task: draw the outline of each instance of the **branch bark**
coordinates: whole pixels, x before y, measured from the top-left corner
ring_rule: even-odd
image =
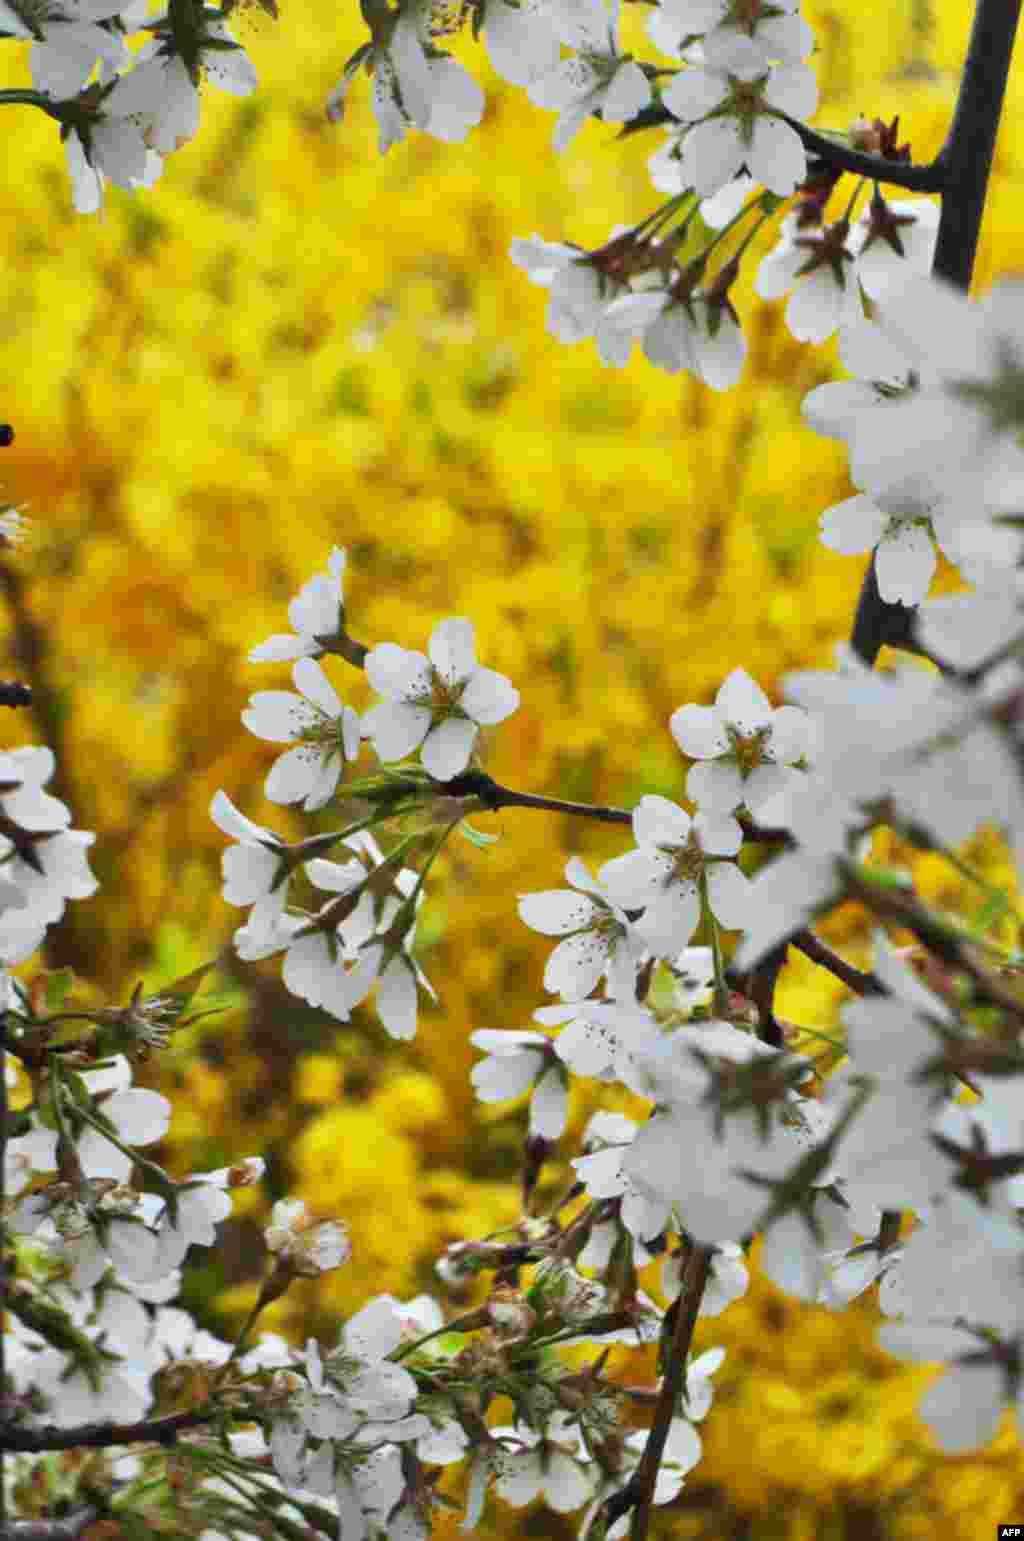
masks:
[[[953,284],[966,293],[970,287],[989,178],[1022,0],[978,0],[957,101],[948,136],[936,163],[942,165],[941,210],[931,275]],[[852,650],[871,668],[884,644],[918,652],[912,633],[916,608],[885,602],[878,593],[874,552],[863,582],[851,637]]]

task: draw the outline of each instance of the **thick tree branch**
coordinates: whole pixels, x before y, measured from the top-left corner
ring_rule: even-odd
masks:
[[[966,292],[970,286],[989,179],[1022,0],[978,0],[952,125],[939,157],[945,164],[940,220],[932,271],[935,277],[944,278]]]
[[[988,184],[1022,0],[978,0],[955,111],[947,138],[936,164],[942,163],[941,208],[932,275],[969,291]],[[919,652],[912,638],[916,608],[885,602],[878,592],[873,554],[861,588],[851,639],[852,650],[871,668],[884,644]]]

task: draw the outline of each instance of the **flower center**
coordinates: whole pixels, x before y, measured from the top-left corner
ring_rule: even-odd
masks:
[[[731,746],[732,755],[741,773],[745,778],[766,759],[766,747],[771,737],[771,729],[768,725],[749,734],[742,734],[734,724],[727,724],[727,731]]]
[[[705,858],[695,832],[691,830],[685,845],[673,848],[669,852],[672,858],[672,869],[670,881],[685,882],[696,882],[704,870]]]

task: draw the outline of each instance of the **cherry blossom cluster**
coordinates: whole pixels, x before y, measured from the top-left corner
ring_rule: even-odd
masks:
[[[223,854],[224,900],[248,912],[232,943],[243,961],[280,957],[285,988],[341,1022],[370,999],[393,1038],[415,1036],[421,992],[435,998],[415,956],[417,916],[434,863],[455,834],[486,844],[467,818],[505,807],[587,814],[628,826],[633,844],[594,873],[572,855],[563,887],[517,897],[522,923],[554,939],[534,1026],[476,1030],[475,1091],[488,1103],[529,1098],[521,1220],[501,1238],[458,1241],[436,1265],[440,1285],[457,1297],[492,1272],[487,1299],[448,1319],[437,1300],[375,1297],[342,1326],[336,1345],[250,1338],[260,1313],[294,1284],[346,1262],[346,1228],[288,1198],[273,1206],[259,1295],[233,1346],[201,1331],[176,1301],[191,1248],[215,1246],[236,1190],[261,1178],[259,1158],[174,1181],[150,1155],[171,1115],[165,1097],[132,1084],[136,1068],[183,1022],[208,968],[122,1006],[69,1010],[67,976],[17,977],[67,904],[96,890],[85,853],[93,840],[45,788],[56,766],[42,747],[0,753],[0,938],[6,1087],[19,1086],[19,1112],[4,1119],[4,1216],[15,1284],[5,1286],[6,1450],[60,1448],[87,1424],[105,1424],[119,1503],[183,1502],[159,1461],[171,1435],[196,1474],[191,1511],[209,1536],[255,1533],[268,1517],[333,1536],[427,1541],[441,1467],[464,1464],[464,1529],[477,1528],[489,1497],[580,1513],[580,1535],[644,1537],[649,1505],[672,1502],[702,1454],[699,1430],[725,1350],[691,1354],[693,1325],[744,1294],[748,1244],[761,1234],[763,1268],[782,1290],[837,1309],[877,1286],[886,1349],[947,1366],[920,1406],[943,1448],[958,1453],[988,1441],[1024,1383],[1024,1141],[1021,956],[939,913],[870,859],[873,832],[884,828],[961,866],[957,850],[983,823],[999,828],[1019,865],[1024,844],[1021,511],[1024,488],[1024,290],[1005,280],[977,304],[927,277],[939,241],[937,206],[855,187],[839,220],[825,223],[840,164],[809,156],[813,37],[795,1],[667,0],[650,9],[648,36],[673,67],[640,63],[620,50],[618,0],[485,0],[472,14],[496,70],[557,117],[553,143],[563,150],[587,118],[668,132],[648,169],[665,205],[594,252],[537,237],[513,243],[512,259],[550,293],[548,328],[566,343],[593,337],[606,365],[625,365],[637,340],[652,364],[726,390],[740,379],[746,346],[729,294],[751,239],[793,198],[754,283],[802,341],[838,337],[849,380],[819,387],[802,404],[810,428],[846,443],[856,494],[822,515],[821,540],[840,552],[870,552],[881,601],[915,609],[907,635],[920,663],[874,674],[855,652],[840,649],[835,670],[789,674],[781,707],[736,667],[709,704],[683,703],[668,721],[686,797],[642,796],[633,810],[591,809],[502,787],[483,771],[482,744],[521,704],[513,683],[479,662],[469,619],[440,620],[424,651],[350,635],[340,548],[290,603],[290,629],[252,649],[253,663],[291,663],[293,688],[255,691],[242,717],[249,732],[283,747],[264,784],[271,803],[341,813],[340,827],[291,844],[216,793],[210,814],[231,843]],[[37,105],[60,123],[79,211],[99,209],[105,181],[147,187],[198,126],[201,81],[246,95],[256,72],[228,28],[232,8],[172,0],[166,13],[69,0],[58,10],[0,0],[0,32],[29,42],[34,91],[0,91],[0,101]],[[327,111],[337,121],[357,73],[368,72],[383,152],[414,128],[456,142],[482,117],[483,93],[440,44],[467,16],[430,4],[364,0],[369,39],[351,57]],[[792,944],[851,987],[830,1076],[772,1011],[773,983]],[[571,1075],[630,1091],[646,1114],[596,1113],[575,1156],[573,1199],[543,1210],[539,1171],[566,1129]],[[871,971],[856,970],[814,935],[816,919],[852,897],[878,920]],[[611,1345],[658,1343],[655,1388],[624,1387],[605,1372]],[[857,121],[842,142],[895,169],[909,161],[894,123]],[[379,700],[362,714],[346,704],[323,664],[333,657],[362,670]],[[939,553],[960,572],[963,592],[929,599]],[[629,1401],[656,1405],[651,1433],[626,1433]],[[664,1309],[639,1286],[639,1270],[660,1259]],[[495,1428],[492,1403],[511,1394],[517,1421]],[[199,1395],[176,1414],[185,1367]],[[583,1369],[557,1350],[593,1343]],[[914,934],[912,949],[893,947],[886,926]],[[986,893],[990,913],[1012,909],[1009,894]],[[141,29],[151,40],[133,56],[123,39]]]
[[[554,144],[564,150],[586,117],[644,126],[646,113],[669,123],[667,143],[650,158],[650,178],[669,201],[635,229],[621,228],[596,252],[536,237],[513,241],[512,259],[551,293],[548,328],[565,343],[593,337],[604,364],[622,367],[638,340],[649,361],[673,374],[687,369],[714,389],[727,390],[740,380],[747,346],[730,295],[747,244],[785,199],[796,195],[773,250],[760,262],[755,289],[766,300],[789,294],[785,320],[796,338],[821,343],[839,328],[842,350],[855,372],[872,353],[870,311],[883,297],[931,265],[938,211],[928,199],[886,201],[877,182],[866,208],[854,217],[867,180],[860,179],[841,218],[826,224],[824,210],[840,174],[810,163],[794,124],[814,116],[818,95],[809,65],[814,38],[793,0],[773,6],[727,4],[725,0],[669,0],[652,8],[646,29],[654,46],[679,64],[674,70],[637,62],[618,48],[618,0],[538,0],[527,6],[491,0],[474,17],[494,68],[538,105],[559,111]],[[151,19],[142,4],[119,8],[96,0],[73,0],[46,14],[26,0],[0,0],[0,31],[31,42],[29,57],[35,92],[0,92],[0,100],[33,101],[59,121],[80,212],[100,208],[105,177],[129,188],[153,185],[165,156],[197,133],[201,83],[242,95],[256,89],[256,71],[227,24],[231,11],[179,0]],[[421,0],[394,8],[379,0],[363,8],[372,39],[355,50],[327,107],[338,120],[356,74],[370,73],[382,152],[416,128],[448,141],[462,140],[483,114],[483,92],[441,43],[466,18]],[[964,499],[926,455],[917,479],[853,455],[860,495],[823,514],[821,539],[841,552],[861,552],[880,544],[879,577],[883,599],[914,603],[925,594],[937,547],[966,573],[978,554],[960,512]],[[896,144],[896,127],[859,120],[846,135],[850,143],[901,163],[909,147]],[[352,755],[355,727],[350,714],[340,747],[303,799],[310,810],[329,798],[337,766]],[[423,764],[439,775],[468,739],[450,718]],[[890,337],[881,363],[887,381],[911,378],[913,345]],[[306,663],[296,681],[312,709],[334,714],[329,685]],[[386,750],[416,731],[412,720],[381,707],[377,734]],[[251,706],[252,730],[274,736],[284,709],[276,692]],[[293,754],[278,765],[272,796],[286,798],[303,762]],[[743,220],[750,228],[729,256],[722,243]],[[372,664],[379,679],[401,663],[383,653]],[[123,38],[142,29],[151,37],[133,56]],[[837,432],[822,411],[820,431]]]
[[[491,1293],[487,1344],[460,1348],[480,1383],[477,1417],[487,1410],[487,1372],[506,1385],[519,1341],[549,1340],[557,1307],[559,1342],[645,1340],[665,1332],[665,1317],[637,1285],[636,1270],[662,1255],[664,1294],[678,1293],[684,1262],[703,1248],[726,1301],[744,1289],[743,1244],[763,1233],[763,1267],[783,1290],[839,1308],[877,1283],[885,1315],[880,1341],[895,1352],[951,1362],[921,1409],[949,1451],[986,1441],[1016,1393],[1022,1318],[1020,1033],[1024,1006],[942,920],[877,879],[866,852],[873,830],[888,826],[925,848],[951,853],[984,822],[1001,827],[1019,860],[1024,833],[1016,523],[1010,512],[1024,426],[1009,364],[1024,348],[1024,312],[1013,284],[976,307],[923,280],[905,287],[862,336],[868,361],[900,345],[916,384],[866,379],[818,389],[807,415],[844,435],[854,454],[883,466],[902,413],[946,426],[942,463],[972,494],[959,530],[975,589],[919,607],[921,647],[941,665],[875,674],[847,653],[835,669],[787,676],[789,703],[777,708],[741,668],[729,674],[711,705],[683,704],[669,720],[691,809],[662,796],[642,796],[631,817],[634,846],[592,874],[577,856],[566,864],[567,888],[519,896],[520,919],[556,940],[543,981],[560,1002],[537,1009],[534,1029],[478,1030],[474,1087],[486,1102],[530,1096],[529,1136],[541,1153],[565,1133],[569,1075],[620,1085],[650,1105],[645,1121],[598,1114],[574,1163],[585,1207],[574,1220],[525,1218],[513,1243],[461,1243],[438,1266],[447,1283],[534,1263],[533,1284]],[[343,594],[344,556],[339,550],[290,605],[292,632],[259,645],[255,661],[294,659],[298,695],[259,693],[243,719],[285,750],[296,775],[285,792],[278,761],[267,780],[276,801],[302,802],[330,776],[350,824],[290,847],[215,798],[212,814],[239,843],[225,852],[225,897],[253,908],[234,940],[243,958],[284,950],[283,981],[292,991],[344,1018],[379,975],[378,1013],[395,1037],[415,1031],[414,919],[427,871],[468,812],[502,806],[504,791],[480,770],[479,734],[514,712],[519,697],[508,680],[477,664],[472,627],[462,618],[438,623],[426,654],[353,641]],[[873,969],[842,1014],[844,1063],[826,1082],[732,985],[848,896],[918,933],[946,965],[938,994],[878,930]],[[604,1461],[608,1390],[593,1375],[569,1409],[556,1371],[547,1396],[513,1430],[477,1430],[457,1397],[443,1407],[444,1427],[459,1425],[469,1463],[467,1525],[474,1525],[487,1486],[512,1503],[543,1495],[555,1510],[585,1508],[584,1529],[630,1478],[625,1442],[617,1465]],[[347,1370],[331,1379],[308,1349],[303,1374],[323,1421],[292,1409],[280,1434],[279,1476],[353,1504],[352,1409],[339,1410]],[[333,654],[362,666],[382,701],[357,719],[307,662]],[[411,1383],[390,1405],[394,1447],[416,1444],[423,1428]],[[412,1536],[430,1534],[409,1452],[398,1507]],[[312,886],[341,896],[313,910],[287,895],[298,868]],[[384,956],[409,984],[399,1019],[378,966]],[[972,1008],[997,1004],[1006,1020],[998,1043],[979,1030]],[[689,1428],[673,1423],[669,1449],[699,1453],[688,1392]],[[936,457],[902,455],[904,477],[933,475]],[[403,831],[389,856],[369,833],[393,821]],[[672,1497],[692,1461],[680,1456],[659,1492]],[[337,866],[319,854],[335,842],[362,857]],[[738,863],[747,847],[769,853],[752,877]],[[973,447],[969,462],[948,443],[950,422]],[[373,774],[357,773],[364,744],[383,762]],[[890,1216],[916,1216],[903,1240]],[[415,1378],[416,1354],[397,1356]],[[982,1100],[965,1107],[963,1085]]]
[[[943,439],[941,465],[971,493],[963,538],[974,588],[919,606],[920,646],[941,666],[874,673],[845,653],[834,670],[790,674],[782,707],[736,667],[708,705],[684,703],[669,717],[687,803],[649,794],[627,815],[633,845],[593,873],[574,855],[563,888],[519,896],[520,920],[554,940],[534,1027],[476,1031],[475,1091],[486,1102],[529,1097],[525,1214],[505,1241],[460,1241],[437,1263],[440,1283],[457,1293],[488,1270],[499,1276],[485,1303],[447,1321],[437,1301],[376,1298],[344,1325],[337,1347],[246,1341],[259,1313],[296,1280],[341,1265],[349,1253],[344,1227],[281,1201],[267,1231],[268,1268],[254,1310],[233,1347],[198,1332],[175,1301],[190,1248],[213,1245],[236,1188],[260,1177],[258,1159],[173,1182],[145,1153],[167,1130],[167,1099],[132,1084],[133,1069],[183,1021],[202,974],[91,1015],[93,1037],[66,1041],[63,978],[5,979],[7,1060],[31,1079],[34,1094],[5,1143],[6,1221],[35,1305],[14,1309],[7,1366],[24,1429],[145,1418],[178,1357],[198,1362],[233,1419],[226,1446],[196,1432],[180,1442],[209,1475],[196,1492],[230,1534],[242,1521],[227,1474],[262,1469],[284,1509],[331,1534],[430,1536],[434,1468],[463,1463],[466,1528],[476,1526],[487,1497],[581,1513],[581,1531],[623,1536],[647,1441],[622,1423],[630,1391],[602,1373],[610,1344],[660,1342],[663,1392],[674,1370],[668,1340],[681,1316],[717,1315],[746,1289],[745,1248],[760,1233],[764,1269],[782,1290],[838,1309],[876,1285],[890,1351],[948,1364],[921,1410],[948,1451],[986,1441],[1017,1394],[1022,1318],[1020,1033],[1024,1007],[1006,982],[1019,960],[994,961],[906,890],[879,879],[867,855],[871,833],[882,826],[949,856],[981,823],[994,822],[1022,854],[1020,619],[1012,493],[1022,454],[1010,368],[1024,330],[1017,286],[1004,284],[977,307],[921,282],[880,308],[864,346],[902,348],[916,384],[864,377],[816,391],[807,416],[841,435],[866,468],[883,466],[903,412],[926,428],[941,415],[971,447],[970,463]],[[425,652],[353,640],[344,595],[345,553],[338,548],[289,605],[290,629],[253,648],[254,663],[291,664],[295,690],[257,690],[242,715],[249,730],[282,748],[264,787],[271,802],[344,811],[341,827],[290,844],[216,793],[210,813],[231,841],[223,856],[225,899],[249,911],[233,942],[244,960],[281,955],[284,986],[342,1021],[370,997],[393,1037],[415,1035],[420,990],[433,995],[414,957],[416,916],[433,862],[471,814],[546,801],[507,792],[481,770],[481,740],[516,711],[520,695],[504,676],[478,663],[473,626],[461,617],[437,624]],[[81,836],[68,872],[67,809],[44,790],[53,758],[27,749],[5,755],[0,784],[11,896],[0,917],[7,967],[23,961],[71,896],[88,894]],[[873,908],[880,923],[870,975],[835,962],[859,996],[842,1010],[842,1063],[827,1079],[756,993],[758,971],[791,942],[813,947],[812,921],[849,896]],[[543,1213],[530,1201],[544,1157],[565,1134],[570,1076],[625,1088],[649,1107],[645,1118],[596,1113],[572,1162],[580,1208]],[[671,1502],[701,1455],[699,1428],[724,1349],[694,1358],[683,1339],[651,1502]],[[327,677],[331,658],[363,668],[379,702],[357,714]],[[926,980],[880,927],[907,925],[939,963]],[[639,1287],[638,1270],[657,1260],[671,1314]],[[487,1409],[514,1384],[517,1423],[493,1428]],[[903,454],[905,477],[934,474],[939,435],[930,458]],[[581,1371],[556,1350],[591,1342],[597,1356]],[[151,1467],[126,1454],[119,1481],[151,1482]],[[999,1013],[998,1037],[980,1029],[975,1007]],[[111,1313],[133,1324],[111,1348]]]

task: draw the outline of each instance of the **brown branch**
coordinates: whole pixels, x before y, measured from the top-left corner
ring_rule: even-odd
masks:
[[[877,996],[889,993],[874,973],[861,971],[844,960],[809,930],[805,929],[789,939],[790,944],[814,962],[829,971],[860,996]]]
[[[587,817],[603,822],[631,826],[633,815],[629,811],[612,807],[574,802],[519,792],[503,787],[481,770],[471,770],[444,783],[439,783],[439,789],[443,795],[455,797],[477,796],[488,811],[497,811],[505,807],[521,807]]]
[[[124,1424],[97,1423],[66,1427],[47,1425],[31,1428],[0,1425],[0,1451],[35,1452],[81,1448],[101,1448],[139,1442],[151,1442],[166,1446],[175,1445],[180,1430],[203,1425],[218,1416],[221,1409],[208,1405],[160,1418]]]
[[[366,656],[370,650],[367,646],[356,641],[345,633],[337,637],[319,639],[325,652],[341,657],[355,668],[364,669]]]
[[[941,192],[945,184],[948,173],[943,151],[931,163],[915,164],[866,153],[816,130],[776,109],[774,115],[787,123],[796,133],[810,155],[841,171],[870,178],[878,182],[920,192]],[[652,127],[677,125],[679,121],[659,102],[645,108],[627,123],[616,138],[622,139]]]
[[[972,956],[970,938],[958,936],[932,915],[913,897],[875,885],[861,878],[850,863],[843,863],[848,895],[865,905],[881,918],[911,931],[923,945],[949,967],[967,974],[974,984],[976,994],[981,1000],[1002,1010],[1014,1025],[1014,1035],[1024,1029],[1024,1003],[1002,985]]]
[[[778,978],[785,963],[788,945],[791,938],[787,938],[763,957],[744,979],[744,992],[757,1008],[759,1018],[757,1032],[759,1039],[777,1048],[784,1047],[785,1034],[774,1013],[773,1001]]]
[[[714,1248],[694,1245],[690,1251],[679,1295],[666,1315],[665,1322],[671,1329],[662,1384],[659,1392],[655,1417],[641,1459],[626,1485],[605,1502],[602,1519],[608,1529],[624,1514],[633,1509],[631,1541],[646,1541],[658,1472],[672,1422],[685,1384],[686,1364],[700,1305],[710,1272]]]
[[[969,292],[991,166],[1022,0],[977,0],[974,22],[953,117],[946,141],[934,164],[942,164],[941,210],[931,274]],[[851,636],[851,648],[871,668],[884,645],[921,652],[913,634],[917,607],[884,601],[879,594],[873,552],[863,581]]]

